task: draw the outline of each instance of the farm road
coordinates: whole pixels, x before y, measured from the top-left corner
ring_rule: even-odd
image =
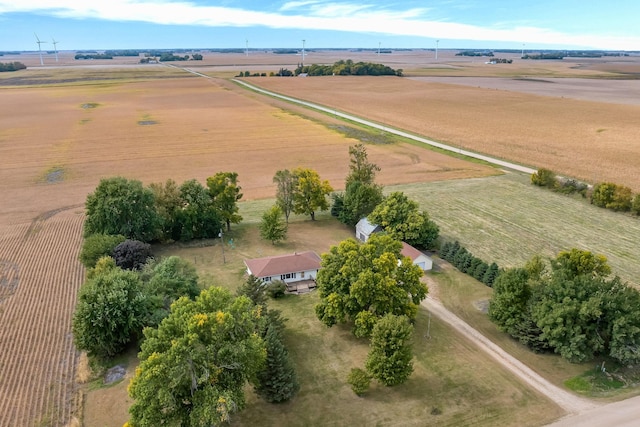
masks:
[[[233,81],[255,91],[290,102],[320,111],[355,122],[396,135],[417,141],[426,144],[469,157],[485,161],[492,164],[529,174],[536,172],[536,170],[524,166],[465,150],[405,132],[401,130],[385,125],[369,121],[356,116],[340,112],[333,109],[298,99],[286,96],[260,88],[240,80],[233,79]],[[188,69],[185,70],[204,77],[209,77]]]
[[[599,406],[594,403],[576,396],[552,384],[487,338],[468,324],[445,308],[440,302],[429,297],[420,304],[452,327],[495,359],[502,365],[526,383],[544,395],[571,414],[579,414]]]
[[[326,113],[370,127],[436,147],[444,150],[485,161],[492,164],[525,173],[530,174],[535,173],[537,170],[528,167],[487,156],[435,141],[405,132],[401,130],[385,125],[373,122],[367,120],[353,115],[340,112],[334,109],[266,90],[237,79],[232,79],[232,81],[257,92]],[[176,66],[171,64],[170,66],[205,78],[212,79],[211,77],[191,69]]]

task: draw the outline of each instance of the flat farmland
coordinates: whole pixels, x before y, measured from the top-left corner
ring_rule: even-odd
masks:
[[[0,85],[0,224],[0,414],[0,426],[63,425],[78,411],[78,397],[74,374],[78,356],[73,346],[70,323],[78,289],[85,276],[77,257],[81,242],[84,200],[102,178],[117,175],[143,180],[145,184],[173,179],[179,182],[196,177],[201,182],[218,171],[237,171],[246,200],[274,197],[273,174],[280,168],[312,167],[339,189],[348,170],[348,147],[358,142],[318,122],[221,80],[211,80],[180,73],[186,77],[175,78],[175,68],[155,67],[141,70],[134,66],[122,69],[87,69],[96,80],[85,81],[79,68],[42,70],[20,76],[33,79],[30,85]],[[367,145],[371,160],[381,165],[380,182],[392,184],[495,175],[495,169],[404,144]]]
[[[76,412],[78,401],[78,387],[75,380],[77,355],[71,333],[71,311],[76,299],[76,294],[84,278],[84,270],[77,260],[81,239],[83,216],[81,209],[71,208],[47,212],[32,221],[16,225],[0,224],[0,379],[0,426],[6,427],[23,426],[61,426],[66,424]]]
[[[634,217],[595,207],[582,200],[576,199],[534,187],[528,181],[527,177],[517,174],[509,174],[498,177],[463,180],[431,184],[394,186],[391,190],[402,191],[428,211],[441,229],[441,234],[447,239],[457,239],[475,255],[489,262],[495,261],[502,267],[520,267],[534,255],[538,254],[547,257],[555,257],[559,251],[577,248],[605,255],[614,273],[630,284],[640,286],[640,252],[637,245],[640,240],[640,221]]]
[[[640,115],[640,106],[595,102],[449,84],[427,82],[395,77],[350,77],[331,76],[302,78],[252,78],[247,81],[269,90],[317,103],[399,128],[473,151],[515,161],[534,168],[545,167],[564,175],[591,182],[611,181],[628,186],[640,192],[640,177],[637,166],[640,162],[638,143],[637,119]]]

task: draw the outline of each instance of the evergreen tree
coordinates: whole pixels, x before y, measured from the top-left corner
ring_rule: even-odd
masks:
[[[499,268],[495,262],[494,261],[487,269],[483,277],[482,282],[486,284],[487,286],[492,287],[493,284],[496,278],[498,277],[499,273]]]
[[[269,402],[274,403],[278,403],[286,401],[290,399],[296,394],[299,389],[299,385],[294,367],[289,357],[287,349],[283,343],[280,328],[275,324],[270,324],[267,328],[266,334],[264,338],[267,352],[265,367],[258,373],[255,387],[256,393]]]

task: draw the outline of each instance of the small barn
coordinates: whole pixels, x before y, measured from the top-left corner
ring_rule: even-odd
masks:
[[[360,220],[356,225],[356,238],[362,242],[366,242],[373,233],[383,231],[382,227],[376,224],[372,224],[368,221],[366,217]]]
[[[413,261],[413,264],[418,266],[424,271],[428,271],[432,270],[433,266],[433,260],[429,257],[417,249],[410,245],[402,241],[403,248],[402,246],[401,255],[408,257]]]
[[[287,286],[288,292],[299,292],[312,289],[316,286],[315,281],[320,265],[321,257],[312,251],[304,252],[245,260],[244,262],[247,268],[247,273],[256,277],[267,283],[277,280],[283,281]]]

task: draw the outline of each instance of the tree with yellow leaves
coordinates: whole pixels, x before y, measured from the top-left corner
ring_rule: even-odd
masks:
[[[246,296],[234,297],[228,290],[213,287],[203,291],[194,301],[183,297],[179,299],[172,305],[170,315],[162,321],[157,329],[146,328],[144,332],[145,338],[139,356],[141,362],[129,386],[129,394],[135,401],[131,407],[129,425],[135,427],[167,425],[196,426],[206,425],[213,426],[228,422],[232,414],[245,406],[244,385],[255,378],[256,374],[263,366],[266,355],[265,345],[258,332],[264,319],[261,306],[256,306]]]

